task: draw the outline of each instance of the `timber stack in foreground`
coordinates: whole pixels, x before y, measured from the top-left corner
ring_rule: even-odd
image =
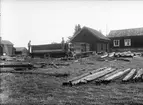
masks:
[[[120,69],[108,67],[102,67],[104,68],[100,68],[96,70],[94,70],[91,72],[90,72],[83,74],[82,75],[69,80],[68,81],[63,83],[63,85],[75,85],[79,84],[84,83],[84,84],[89,82],[94,81],[98,83],[100,82],[101,83],[108,83],[114,81],[118,79],[121,79],[122,82],[136,81],[137,82],[139,80],[143,80],[143,69],[138,69],[130,68],[124,69]]]

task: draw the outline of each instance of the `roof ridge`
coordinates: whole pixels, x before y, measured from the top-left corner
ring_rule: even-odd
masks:
[[[85,29],[97,38],[99,39],[110,40],[109,38],[108,38],[100,32],[92,28],[85,26],[83,26],[80,31],[79,31],[75,34],[73,36],[70,40],[70,42],[84,29]]]
[[[141,28],[133,28],[127,29],[115,30],[111,30],[109,34],[108,33],[108,37],[118,37],[131,36],[138,36],[143,35],[143,27],[139,27]]]
[[[143,27],[139,27],[137,28],[132,28],[120,29],[112,30],[109,32],[113,31],[117,31],[128,30],[139,29],[143,29]]]
[[[104,35],[104,34],[97,30],[89,27],[85,27],[92,33],[95,34],[95,33],[91,31],[94,31],[98,34],[100,34],[96,36],[100,39],[106,39],[110,40],[111,39],[107,39],[109,38]]]

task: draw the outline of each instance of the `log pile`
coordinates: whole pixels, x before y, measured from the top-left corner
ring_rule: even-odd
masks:
[[[72,85],[75,85],[79,83],[86,83],[95,79],[97,79],[113,71],[115,69],[110,68],[106,68],[108,69],[105,69],[101,71],[88,75],[82,78],[71,82]]]
[[[132,78],[136,71],[136,69],[132,69],[123,79],[123,81],[128,81]]]
[[[120,77],[126,73],[131,69],[129,68],[130,69],[126,69],[122,71],[119,71],[119,72],[115,74],[110,76],[110,77],[105,78],[104,82],[105,81],[111,81],[116,79]]]
[[[20,63],[16,62],[18,63],[12,62],[9,63],[7,62],[3,63],[0,63],[0,68],[14,68],[16,70],[20,70],[28,68],[26,69],[32,69],[33,67],[34,66],[30,63]]]
[[[100,68],[91,72],[90,72],[83,74],[82,75],[69,80],[68,81],[63,83],[63,85],[75,85],[83,83],[85,84],[86,83],[93,81],[96,83],[105,83],[105,82],[107,83],[115,81],[119,79],[120,80],[122,81],[120,82],[125,82],[134,81],[132,82],[136,81],[137,82],[139,80],[143,80],[143,71],[142,67],[141,69],[130,68],[124,69],[120,69],[108,67],[102,67],[104,68]]]
[[[133,79],[136,81],[141,80],[139,79],[143,79],[140,77],[143,77],[142,74],[143,76],[143,69],[141,69],[143,68],[139,69]]]
[[[127,52],[115,52],[109,53],[105,53],[97,59],[100,61],[105,61],[116,60],[114,59],[125,61],[130,62],[130,59],[127,58],[133,58],[136,54],[129,51]]]

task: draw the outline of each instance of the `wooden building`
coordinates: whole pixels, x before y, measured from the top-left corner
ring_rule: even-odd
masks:
[[[21,55],[25,56],[28,55],[28,50],[24,47],[15,47],[15,55]]]
[[[109,43],[110,39],[105,36],[100,32],[94,29],[88,27],[84,27],[79,31],[71,38],[70,42],[72,43],[74,51],[77,52],[93,51],[98,52],[108,52],[109,50]]]
[[[115,30],[111,30],[108,36],[108,38],[112,39],[111,40],[110,47],[111,51],[134,51],[132,52],[137,51],[143,51],[143,28],[131,28],[133,29],[129,29]]]
[[[2,41],[0,36],[0,56],[3,55],[3,50],[1,42]]]
[[[0,53],[2,56],[4,54],[10,56],[14,55],[13,45],[14,44],[7,40],[1,40],[0,49],[1,50]]]
[[[31,56],[34,57],[62,57],[66,55],[67,51],[67,45],[65,44],[59,43],[55,43],[57,44],[51,44],[37,45],[31,45]]]

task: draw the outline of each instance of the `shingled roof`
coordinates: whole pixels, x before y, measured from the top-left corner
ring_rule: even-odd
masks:
[[[73,36],[70,41],[74,39],[78,34],[81,34],[79,33],[83,30],[87,30],[95,36],[96,38],[106,40],[111,40],[105,36],[100,32],[94,29],[87,27],[84,26],[84,27]]]
[[[131,36],[139,36],[143,35],[143,27],[141,28],[133,28],[129,29],[115,30],[111,30],[108,36],[109,37],[118,37]]]
[[[111,39],[109,39],[100,32],[94,29],[87,27],[82,27],[88,29],[92,34],[93,32],[93,36],[94,35],[100,39],[109,40]]]
[[[9,41],[7,40],[2,40],[1,43],[5,45],[12,45],[14,44]]]

